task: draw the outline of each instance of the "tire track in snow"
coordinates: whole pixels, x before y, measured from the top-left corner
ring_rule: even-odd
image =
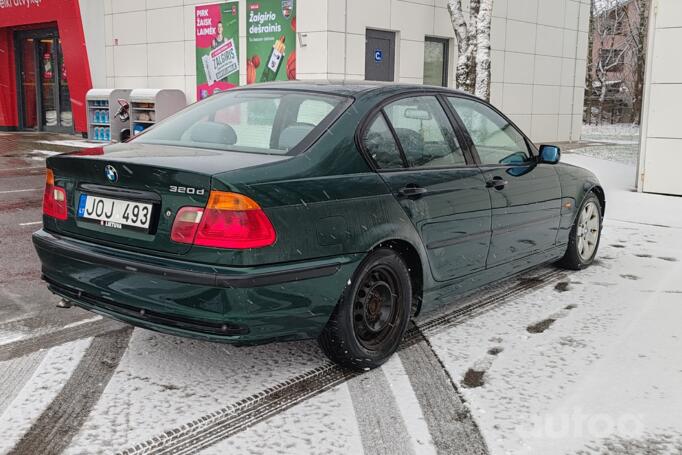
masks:
[[[46,355],[47,351],[41,351],[32,353],[25,357],[7,361],[0,365],[0,384],[3,384],[0,388],[0,416],[4,412],[16,397],[26,383],[32,376]]]
[[[327,363],[317,368],[199,418],[123,450],[117,453],[129,455],[146,453],[161,454],[174,454],[195,453],[288,409],[337,385],[361,374],[343,369],[332,363]],[[498,283],[484,287],[469,297],[461,297],[462,302],[455,309],[430,319],[418,323],[418,329],[414,328],[409,329],[400,347],[401,353],[417,343],[424,343],[424,332],[436,331],[462,323],[512,299],[516,298],[566,278],[567,272],[552,268],[544,267],[512,277]]]
[[[392,454],[415,455],[410,439],[410,435],[402,416],[388,380],[382,368],[378,368],[348,382],[348,387],[352,401],[365,454]]]
[[[442,364],[426,338],[421,334],[422,342],[416,343],[401,350],[399,355],[420,406],[434,444],[439,454],[482,455],[487,454],[488,450],[480,431],[469,410],[465,406],[456,386]]]
[[[93,320],[93,322],[86,322],[78,325],[65,327],[36,336],[8,343],[4,345],[0,346],[0,362],[15,359],[43,349],[48,349],[69,342],[100,335],[110,332],[123,329],[126,325],[110,319],[107,318],[99,320]]]
[[[68,446],[99,399],[120,361],[128,345],[133,329],[129,327],[95,337],[77,366],[60,392],[9,453],[10,455],[29,454],[59,454]]]

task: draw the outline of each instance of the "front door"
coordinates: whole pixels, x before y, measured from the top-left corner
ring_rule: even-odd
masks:
[[[490,200],[481,171],[473,164],[460,145],[462,137],[456,133],[438,97],[433,95],[401,98],[385,106],[372,121],[364,136],[364,147],[376,164],[382,177],[398,200],[419,234],[426,250],[432,275],[438,281],[446,281],[484,269],[490,240]]]
[[[477,153],[483,175],[489,190],[492,207],[492,234],[487,266],[492,267],[547,250],[554,246],[559,226],[561,206],[561,190],[558,176],[552,165],[538,164],[533,152],[525,138],[512,123],[488,106],[474,99],[461,97],[448,97],[449,101],[464,125],[473,143],[473,152]]]
[[[377,81],[394,81],[395,51],[395,33],[383,31],[368,29],[366,33],[365,79]]]
[[[56,31],[52,29],[17,32],[15,37],[17,61],[17,79],[20,83],[19,97],[20,129],[61,132],[73,132],[73,123],[66,68],[63,62],[61,47],[61,42]]]

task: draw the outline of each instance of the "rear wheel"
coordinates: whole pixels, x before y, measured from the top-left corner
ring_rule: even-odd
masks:
[[[590,193],[583,202],[569,237],[569,244],[564,257],[560,260],[559,265],[574,270],[580,270],[592,264],[596,255],[600,241],[602,224],[602,209],[600,201],[594,193]]]
[[[345,289],[340,301],[318,339],[320,346],[329,358],[340,365],[357,370],[363,370],[380,366],[396,351],[407,327],[410,313],[412,293],[409,272],[402,258],[394,250],[382,248],[371,253],[357,269],[349,286]]]

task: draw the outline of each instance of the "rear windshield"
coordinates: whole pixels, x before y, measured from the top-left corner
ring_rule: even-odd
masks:
[[[168,119],[161,122],[151,129],[133,140],[142,143],[204,148],[256,153],[285,155],[294,153],[296,147],[328,118],[337,115],[344,102],[343,97],[292,91],[234,90],[213,97],[193,105]]]

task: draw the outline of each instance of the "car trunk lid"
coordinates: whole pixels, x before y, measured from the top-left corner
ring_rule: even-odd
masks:
[[[260,165],[287,158],[280,156],[220,151],[148,144],[127,143],[101,148],[94,148],[48,158],[47,166],[54,171],[56,185],[66,188],[68,203],[68,219],[55,224],[55,229],[60,232],[110,245],[135,250],[150,250],[171,254],[182,254],[188,252],[192,245],[172,242],[170,236],[175,215],[182,206],[205,206],[210,193],[212,175],[236,169]],[[86,200],[87,196],[102,198],[110,205],[110,200],[126,201],[121,207],[134,209],[134,203],[150,207],[149,228],[131,227],[124,224],[106,222],[84,218],[84,203],[92,204],[93,199]]]

